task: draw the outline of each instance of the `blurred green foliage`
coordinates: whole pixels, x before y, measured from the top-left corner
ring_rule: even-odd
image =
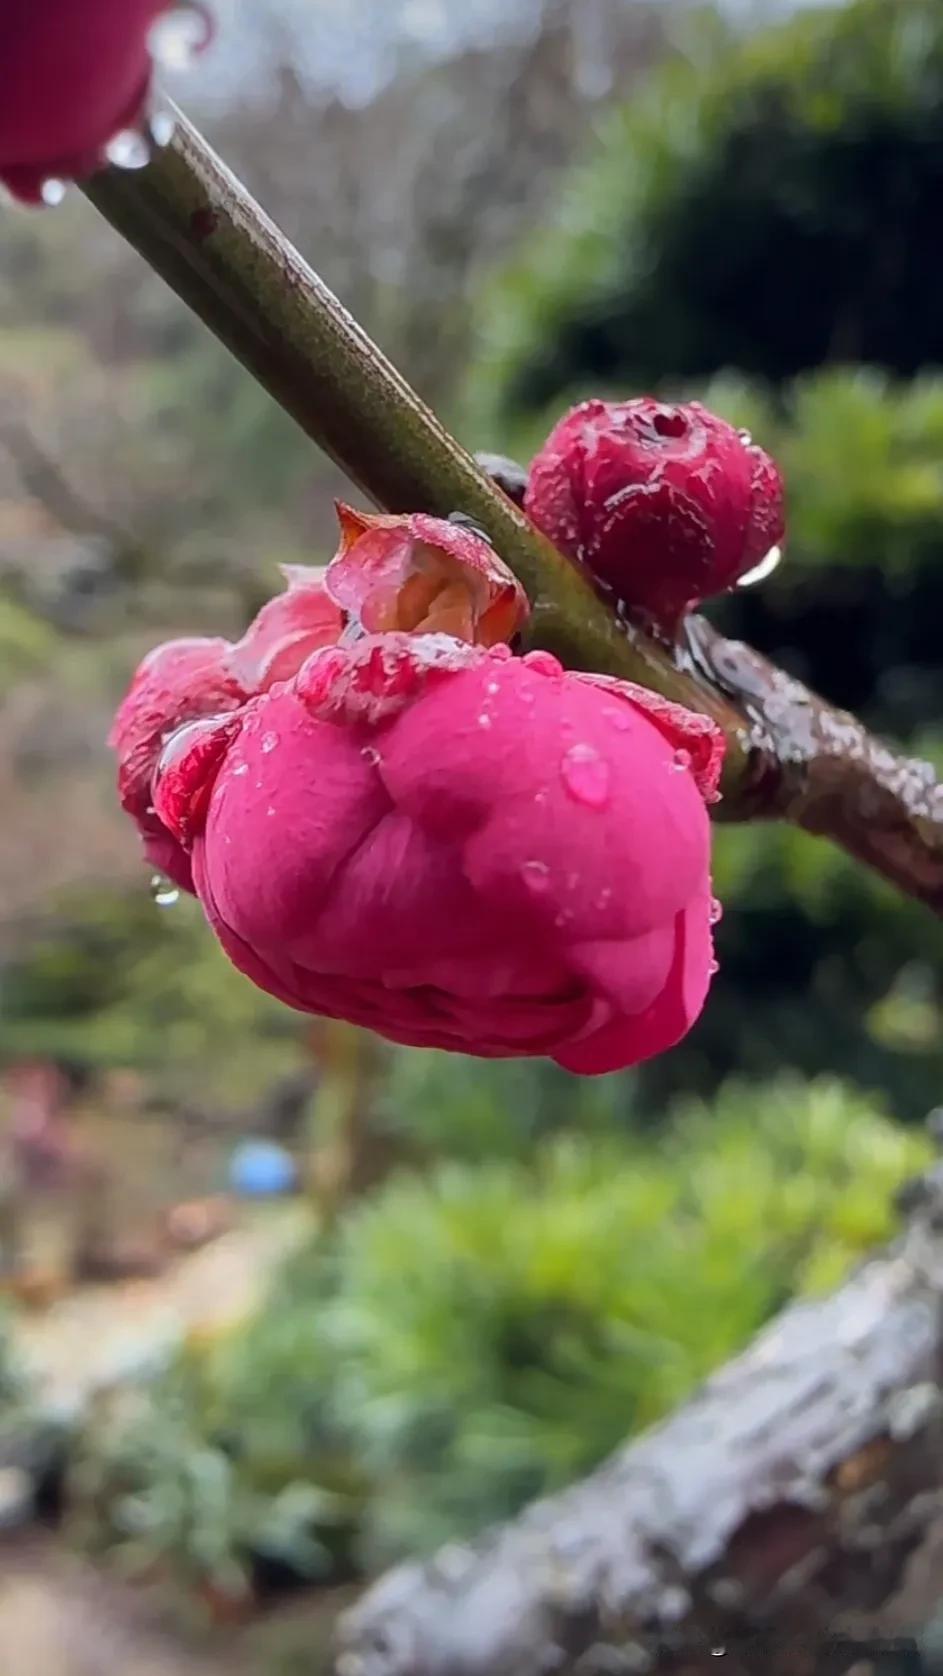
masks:
[[[0,963],[0,1059],[63,1058],[93,1072],[134,1066],[160,1100],[185,1108],[231,1108],[258,1098],[278,1079],[302,1063],[301,1020],[248,984],[223,956],[194,900],[182,894],[172,907],[157,909],[143,869],[138,887],[129,891],[98,889],[60,898],[48,925]]]
[[[281,1566],[298,1575],[338,1576],[466,1534],[589,1469],[625,1438],[669,1411],[793,1295],[830,1289],[859,1255],[892,1233],[894,1190],[930,1161],[926,1139],[891,1124],[877,1102],[832,1079],[806,1084],[788,1077],[762,1087],[732,1080],[710,1102],[684,1101],[657,1139],[561,1134],[533,1158],[442,1163],[425,1177],[402,1173],[344,1218],[335,1235],[290,1259],[257,1318],[227,1337],[193,1348],[122,1426],[113,1413],[89,1430],[73,1486],[86,1528],[136,1566],[160,1558],[234,1589]]]
[[[938,0],[858,0],[852,5],[810,8],[784,26],[755,32],[734,46],[718,27],[703,28],[678,58],[608,122],[599,152],[578,172],[547,230],[529,237],[498,291],[488,296],[482,322],[490,344],[481,361],[482,386],[496,382],[500,411],[530,410],[576,384],[607,382],[614,372],[634,385],[708,376],[720,365],[779,381],[833,360],[872,363],[906,375],[943,360],[943,327],[936,294],[937,208],[943,180],[943,13]]]

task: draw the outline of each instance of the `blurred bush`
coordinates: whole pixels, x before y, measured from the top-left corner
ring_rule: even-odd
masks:
[[[490,346],[480,366],[485,380],[496,378],[501,411],[529,410],[575,384],[618,376],[634,384],[703,377],[725,365],[778,381],[833,360],[869,362],[904,375],[943,360],[943,327],[930,248],[943,176],[943,11],[938,0],[856,0],[852,5],[810,8],[782,27],[757,31],[734,44],[709,14],[677,59],[607,123],[599,152],[579,171],[545,233],[528,236],[520,257],[482,313]]]
[[[712,1102],[686,1101],[661,1139],[628,1143],[614,1135],[561,1135],[530,1162],[511,1159],[472,1166],[446,1161],[425,1178],[403,1174],[343,1218],[334,1238],[290,1260],[258,1317],[229,1337],[191,1348],[167,1382],[144,1398],[123,1425],[112,1411],[90,1429],[73,1486],[86,1532],[137,1567],[159,1560],[234,1591],[284,1572],[334,1578],[471,1532],[590,1468],[630,1434],[666,1413],[792,1296],[836,1285],[854,1259],[893,1230],[893,1190],[929,1161],[927,1142],[890,1124],[878,1104],[838,1081],[785,1079],[765,1087],[730,1081]]]

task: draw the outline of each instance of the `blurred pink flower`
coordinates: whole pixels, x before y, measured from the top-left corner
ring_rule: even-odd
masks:
[[[146,115],[151,85],[150,29],[168,8],[168,0],[3,0],[0,9],[0,180],[18,200],[40,203],[45,182],[83,178],[104,165],[109,142],[125,131],[137,129]]]
[[[566,415],[553,430],[531,467],[525,505],[534,522],[560,549],[584,566],[607,592],[670,634],[686,611],[712,595],[726,591],[751,570],[782,540],[784,528],[783,485],[777,466],[750,438],[697,403],[669,404],[647,397],[622,402],[586,401]]]
[[[194,886],[217,936],[237,968],[292,1007],[365,1025],[395,1041],[494,1057],[547,1054],[572,1071],[594,1074],[623,1068],[670,1047],[686,1033],[702,1008],[713,969],[707,799],[714,797],[723,741],[712,723],[616,680],[569,673],[544,652],[514,659],[506,645],[487,649],[447,635],[393,631],[315,652],[289,681],[249,700],[238,712],[182,729],[167,741],[152,784],[156,816],[192,862]]]

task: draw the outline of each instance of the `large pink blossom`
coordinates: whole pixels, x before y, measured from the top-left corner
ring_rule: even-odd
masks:
[[[2,0],[0,7],[0,180],[14,196],[28,202],[40,201],[44,181],[82,178],[104,164],[108,143],[120,132],[137,127],[146,113],[152,69],[148,40],[150,29],[171,0]]]
[[[672,632],[685,612],[709,596],[726,591],[763,560],[784,536],[783,483],[773,460],[746,435],[695,402],[677,405],[640,397],[622,402],[586,401],[559,421],[532,464],[525,501],[530,516],[560,549],[584,566],[606,591],[664,631]]]
[[[392,631],[314,653],[294,676],[219,719],[182,728],[168,740],[153,780],[155,814],[192,862],[193,882],[211,925],[233,962],[256,983],[293,1007],[366,1025],[394,1041],[496,1057],[547,1054],[572,1071],[601,1074],[635,1063],[678,1042],[701,1011],[713,968],[706,798],[714,794],[722,743],[713,724],[619,681],[565,672],[547,653],[515,658],[504,644],[488,649],[445,635]]]

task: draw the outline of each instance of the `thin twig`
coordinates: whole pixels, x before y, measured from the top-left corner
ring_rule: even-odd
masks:
[[[530,640],[555,652],[567,665],[613,673],[712,716],[727,736],[721,814],[728,819],[785,818],[828,837],[943,914],[943,793],[924,772],[872,740],[855,720],[834,711],[755,654],[725,641],[694,623],[689,644],[677,657],[635,626],[620,621],[569,563],[536,530],[507,493],[454,440],[188,121],[179,112],[175,137],[142,172],[106,170],[86,185],[87,196],[281,405],[375,503],[390,510],[425,510],[444,517],[457,510],[473,517],[523,583],[533,604]]]

